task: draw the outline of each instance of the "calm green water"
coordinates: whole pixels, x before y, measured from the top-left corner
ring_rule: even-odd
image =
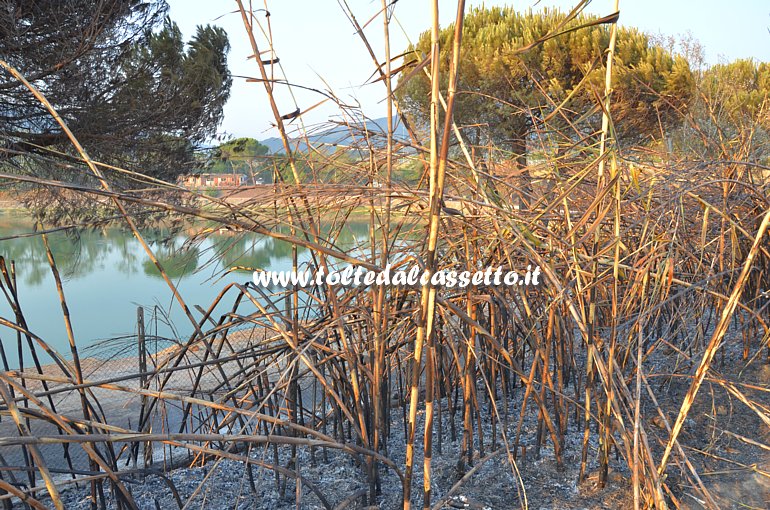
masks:
[[[78,346],[87,347],[106,339],[128,336],[123,343],[129,347],[136,332],[136,308],[144,306],[148,333],[170,338],[182,338],[194,331],[169,289],[137,240],[128,232],[116,227],[95,231],[79,231],[75,237],[61,232],[49,234],[49,242],[60,272]],[[184,235],[178,235],[164,244],[162,233],[147,232],[146,237],[168,274],[174,281],[190,308],[198,305],[206,309],[229,282],[246,283],[253,276],[249,271],[224,272],[233,266],[256,267],[268,270],[289,270],[291,266],[291,245],[249,233],[216,234],[197,242]],[[60,303],[42,240],[39,236],[10,239],[5,238],[35,231],[29,219],[0,212],[0,255],[16,263],[20,303],[30,330],[63,354],[69,354],[69,350]],[[368,225],[364,221],[348,223],[337,244],[343,250],[358,250],[366,242]],[[18,366],[16,332],[0,325],[0,338],[11,365]],[[217,309],[214,319],[232,307],[237,292],[232,291]],[[0,296],[0,316],[14,322],[14,316],[4,297]],[[257,310],[250,304],[239,308],[240,314]],[[300,261],[308,261],[309,253],[300,250]],[[193,310],[195,318],[202,318],[201,312]],[[25,354],[25,365],[29,366],[29,355]]]

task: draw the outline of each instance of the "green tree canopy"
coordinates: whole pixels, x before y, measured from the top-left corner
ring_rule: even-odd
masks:
[[[167,5],[163,0],[104,0],[36,1],[13,0],[4,3],[0,15],[0,55],[43,93],[91,154],[103,160],[129,166],[142,166],[147,173],[170,178],[183,170],[182,163],[190,158],[190,145],[211,138],[222,118],[223,107],[229,96],[231,80],[226,61],[229,44],[226,33],[218,27],[198,26],[194,37],[186,44],[178,27],[165,16]],[[9,73],[0,70],[0,157],[8,161],[19,156],[41,154],[49,147],[68,150],[66,137],[42,105]]]
[[[747,59],[740,59],[732,62],[713,65],[701,73],[697,82],[698,93],[688,109],[692,119],[678,130],[675,142],[680,149],[692,152],[702,158],[757,161],[767,164],[770,160],[770,101],[770,64]]]
[[[581,15],[561,26],[567,15],[556,10],[521,13],[509,7],[476,8],[465,17],[459,84],[455,110],[456,121],[461,125],[478,127],[482,142],[492,141],[518,155],[521,164],[526,150],[526,140],[533,127],[569,97],[562,111],[574,123],[578,118],[582,136],[596,131],[601,114],[596,98],[604,95],[604,55],[609,43],[609,27],[596,24],[571,31],[567,29],[597,22],[595,17]],[[665,123],[673,121],[676,108],[686,102],[692,94],[693,80],[687,61],[652,43],[646,35],[633,28],[620,28],[617,42],[612,104],[614,122],[620,136],[640,138],[660,132],[660,120]],[[399,90],[400,98],[407,111],[424,122],[428,112],[430,84],[424,73],[416,73]],[[445,77],[450,62],[453,25],[441,31],[441,67]],[[425,31],[410,50],[418,61],[430,53],[430,33]],[[519,50],[555,32],[561,33],[525,51]],[[409,69],[402,72],[402,79],[408,75]]]
[[[269,165],[265,164],[265,157],[270,149],[253,138],[238,138],[219,145],[212,153],[207,170],[213,173],[242,173],[252,178],[257,178],[269,181],[273,171]]]
[[[710,104],[718,106],[719,112],[727,118],[731,124],[738,125],[743,120],[749,119],[754,120],[768,106],[766,102],[770,93],[770,64],[747,59],[740,59],[730,63],[714,65],[705,71],[701,85],[705,98]]]

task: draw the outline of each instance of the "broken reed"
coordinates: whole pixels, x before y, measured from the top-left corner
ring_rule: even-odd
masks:
[[[740,341],[743,358],[761,357],[768,340],[767,295],[770,260],[766,233],[769,211],[767,169],[745,160],[759,142],[741,132],[728,142],[696,130],[690,147],[683,143],[674,154],[629,146],[620,155],[607,141],[610,117],[593,139],[555,124],[537,126],[533,145],[547,157],[529,167],[529,176],[504,175],[509,155],[494,146],[472,147],[452,118],[464,4],[459,1],[447,98],[440,93],[437,59],[422,69],[433,80],[430,135],[424,138],[407,122],[410,140],[395,139],[392,120],[401,115],[393,90],[390,49],[382,65],[345,0],[340,3],[373,59],[388,96],[388,131],[365,130],[356,111],[338,101],[353,143],[336,151],[314,150],[311,157],[295,152],[274,94],[276,65],[255,59],[286,152],[273,163],[289,170],[290,183],[277,171],[271,203],[231,204],[137,174],[139,192],[116,191],[122,171],[91,160],[69,131],[84,171],[95,177],[96,187],[8,174],[3,178],[110,200],[141,241],[127,207],[160,210],[290,242],[295,267],[299,248],[309,251],[313,266],[326,268],[336,260],[375,269],[392,260],[418,261],[427,269],[541,265],[545,282],[536,291],[514,287],[471,288],[455,291],[430,288],[292,288],[279,293],[228,283],[199,319],[193,316],[145,242],[144,246],[186,311],[195,333],[154,358],[150,371],[87,379],[79,366],[76,331],[66,321],[72,360],[56,354],[28,328],[11,261],[2,260],[2,288],[14,315],[3,319],[1,414],[14,420],[19,436],[0,439],[0,448],[21,448],[24,466],[9,465],[0,456],[0,500],[22,499],[34,509],[57,503],[57,488],[77,483],[75,479],[53,479],[45,454],[53,444],[63,446],[68,475],[90,483],[93,506],[103,508],[110,492],[120,508],[137,508],[126,479],[138,476],[162,476],[181,508],[185,503],[170,480],[152,462],[153,451],[174,447],[189,452],[182,462],[193,466],[233,459],[245,465],[251,491],[257,492],[253,468],[272,470],[277,492],[300,501],[313,497],[326,508],[353,503],[360,495],[374,505],[384,483],[400,483],[404,507],[438,508],[488,460],[505,456],[521,507],[527,503],[520,467],[523,455],[549,456],[564,465],[569,433],[581,433],[579,479],[587,478],[591,460],[598,462],[598,483],[605,484],[614,453],[632,474],[635,507],[674,507],[685,485],[711,508],[717,508],[679,434],[704,378],[711,377],[766,422],[770,417],[741,390],[740,381],[727,381],[709,370],[719,347]],[[304,473],[298,451],[308,449],[313,463],[328,461],[331,451],[340,451],[359,467],[367,490],[349,495],[318,485]],[[674,422],[670,424],[654,396],[647,366],[681,377],[698,364],[696,376]],[[351,215],[366,210],[370,228],[366,249],[344,254],[335,244]],[[430,459],[449,443],[459,444],[456,485],[437,488]],[[120,395],[139,403],[139,421],[133,427],[117,426],[99,404]],[[255,56],[273,52],[271,39],[262,51],[257,33],[270,34],[269,21],[236,2]],[[313,177],[332,167],[341,167],[354,185],[313,191]],[[394,169],[416,160],[425,171],[417,190],[393,183]],[[25,345],[33,358],[16,371],[7,364],[8,330],[20,355]],[[76,394],[82,412],[59,413],[54,397]],[[718,157],[708,163],[697,159],[698,146],[716,146]],[[387,43],[393,7],[382,2],[383,34]],[[79,447],[87,454],[88,469],[74,466],[70,453]],[[679,468],[680,483],[663,476],[672,460]],[[664,433],[649,428],[650,418],[663,415]],[[741,334],[726,335],[731,318],[742,322]],[[63,313],[67,317],[66,285],[57,285]],[[167,420],[169,406],[180,405],[181,420]],[[433,56],[439,53],[434,0]],[[231,305],[227,314],[213,314],[219,303]],[[57,121],[53,107],[29,84]],[[58,284],[56,262],[49,250],[50,265]],[[207,491],[204,479],[190,498]],[[57,434],[39,433],[44,422]],[[303,126],[298,133],[312,146]],[[713,328],[710,316],[722,314]]]

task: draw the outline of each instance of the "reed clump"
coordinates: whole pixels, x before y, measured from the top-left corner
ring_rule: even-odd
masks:
[[[371,53],[388,98],[388,126],[400,116],[411,137],[367,128],[359,113],[338,100],[349,143],[334,150],[314,146],[304,126],[290,132],[274,94],[278,66],[256,58],[257,86],[264,87],[286,150],[274,158],[276,180],[268,197],[235,203],[133,173],[134,189],[114,185],[126,172],[94,162],[69,132],[76,154],[63,162],[92,177],[94,186],[6,173],[0,177],[107,202],[141,240],[133,218],[137,210],[208,221],[224,228],[269,236],[292,244],[294,265],[300,267],[299,249],[306,249],[312,270],[348,263],[375,270],[394,264],[419,263],[425,270],[541,267],[541,286],[407,287],[311,287],[274,290],[230,282],[198,315],[166,276],[195,331],[171,348],[150,355],[147,370],[88,374],[79,355],[77,333],[65,321],[72,352],[56,353],[27,326],[11,261],[0,258],[1,286],[14,316],[1,318],[4,371],[0,373],[0,415],[14,433],[0,439],[0,504],[64,508],[62,490],[73,485],[87,488],[92,507],[139,508],[134,481],[159,476],[172,495],[165,500],[182,508],[203,505],[216,480],[208,474],[184,492],[170,474],[175,468],[240,466],[244,493],[258,503],[265,485],[301,508],[366,506],[441,508],[473,482],[474,475],[493,464],[506,466],[487,505],[508,508],[546,500],[532,459],[541,458],[566,473],[587,497],[609,484],[629,488],[619,504],[638,508],[731,507],[732,490],[714,479],[721,470],[767,478],[768,381],[761,379],[770,356],[770,235],[770,171],[752,156],[768,149],[759,133],[766,125],[765,107],[730,132],[703,128],[704,111],[717,126],[718,107],[704,94],[697,106],[681,113],[681,129],[660,134],[677,142],[621,146],[613,140],[611,89],[612,50],[608,51],[607,87],[595,105],[605,118],[598,132],[569,131],[569,109],[537,125],[529,142],[531,157],[525,173],[501,147],[472,144],[452,115],[458,84],[464,2],[458,5],[448,76],[441,76],[437,58],[420,70],[432,79],[430,122],[425,132],[402,116],[396,99],[395,60]],[[256,37],[269,18],[236,2],[255,56],[270,53],[273,41]],[[344,252],[336,240],[353,214],[366,216],[371,233],[360,249]],[[319,466],[348,465],[349,492],[342,493]],[[329,167],[356,185],[318,188]],[[9,366],[6,352],[25,347],[33,354],[20,369]],[[398,181],[399,169],[420,168],[423,177],[416,187]],[[114,401],[131,410],[131,422],[115,420]],[[393,13],[384,1],[381,16],[386,42]],[[340,3],[366,46],[372,49],[351,9]],[[57,286],[63,315],[68,317],[66,284]],[[440,55],[437,16],[434,20],[432,55]],[[302,140],[311,149],[296,152],[291,141]],[[66,459],[51,470],[52,455]],[[228,313],[213,313],[223,303]]]

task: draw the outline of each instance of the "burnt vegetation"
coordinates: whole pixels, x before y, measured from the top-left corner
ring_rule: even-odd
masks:
[[[617,30],[615,17],[582,17],[583,1],[570,13],[523,14],[496,9],[466,13],[460,0],[455,23],[442,32],[437,24],[402,56],[372,54],[372,66],[388,100],[386,129],[362,130],[362,113],[325,91],[340,104],[336,128],[347,125],[351,143],[333,150],[311,142],[301,114],[308,105],[279,104],[273,93],[280,75],[267,14],[235,3],[254,55],[255,86],[265,89],[286,152],[266,159],[273,179],[269,196],[236,203],[163,181],[164,170],[141,169],[147,152],[136,140],[194,142],[212,133],[227,95],[208,88],[228,81],[222,59],[227,39],[214,28],[203,29],[187,51],[168,20],[154,33],[143,29],[163,19],[161,5],[132,2],[9,3],[0,13],[2,181],[101,202],[141,240],[137,216],[158,213],[289,242],[296,266],[299,248],[309,251],[311,270],[349,263],[377,271],[388,263],[419,264],[427,270],[541,266],[541,287],[480,286],[463,289],[329,286],[267,290],[244,284],[223,284],[215,303],[188,303],[146,243],[145,248],[189,318],[194,333],[147,355],[145,370],[100,371],[94,356],[84,355],[68,319],[66,283],[56,286],[71,352],[56,353],[28,327],[12,261],[0,257],[0,287],[13,315],[0,318],[0,423],[13,433],[0,438],[0,504],[45,508],[363,508],[510,508],[517,507],[722,508],[767,506],[770,330],[770,187],[767,64],[745,61],[700,69],[679,45],[666,48],[635,30]],[[336,240],[353,214],[370,223],[369,237],[360,250],[340,251]],[[154,109],[189,101],[190,93],[201,103],[174,121]],[[386,35],[402,5],[383,1],[378,16]],[[364,46],[372,48],[356,16],[343,0],[340,4]],[[32,20],[53,8],[66,10],[37,26]],[[9,352],[26,352],[22,367],[10,366]],[[393,118],[399,118],[410,137],[395,138]],[[148,496],[138,485],[153,480],[159,489]],[[417,185],[399,184],[405,172],[415,172]],[[198,62],[213,74],[199,83]],[[336,186],[319,186],[334,169]],[[49,251],[50,268],[59,283],[56,261]],[[569,72],[551,76],[560,61]],[[283,116],[299,111],[290,125]]]

